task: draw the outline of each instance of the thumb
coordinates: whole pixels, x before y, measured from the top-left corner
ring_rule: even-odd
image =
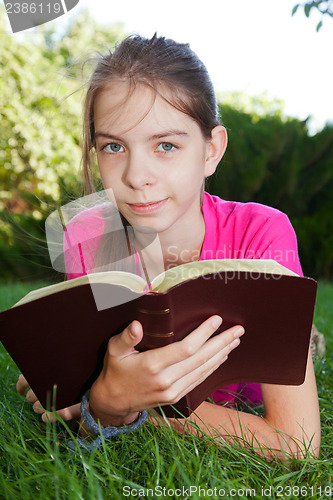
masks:
[[[121,334],[115,336],[110,339],[108,347],[109,354],[116,356],[125,356],[132,353],[136,345],[142,340],[143,334],[143,327],[139,321],[135,320],[126,327]]]

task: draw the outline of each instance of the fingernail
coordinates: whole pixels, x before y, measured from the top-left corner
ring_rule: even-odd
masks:
[[[212,324],[213,328],[217,329],[222,323],[222,318],[220,317],[215,317],[212,322]]]
[[[235,339],[235,340],[231,342],[230,347],[232,349],[236,348],[240,343],[240,339],[238,338]]]
[[[234,338],[238,338],[244,334],[245,332],[245,331],[243,327],[239,327],[241,328],[236,329],[234,333]]]
[[[129,335],[133,338],[135,338],[135,332],[133,332],[133,326],[132,322],[129,326]]]

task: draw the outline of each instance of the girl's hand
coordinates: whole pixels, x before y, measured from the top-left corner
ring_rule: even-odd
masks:
[[[47,412],[43,409],[34,392],[30,388],[27,392],[25,391],[29,388],[29,384],[24,376],[21,374],[17,382],[16,388],[19,395],[23,395],[26,393],[26,399],[29,403],[33,405],[33,410],[37,413],[42,415],[42,420],[45,422],[50,421],[52,422],[58,420],[53,412]],[[64,421],[70,420],[74,418],[79,418],[81,414],[80,411],[80,404],[77,404],[70,407],[65,408],[56,412]]]
[[[143,332],[142,325],[137,321],[133,321],[122,333],[111,338],[108,347],[104,360],[103,370],[92,386],[90,396],[89,411],[97,422],[98,418],[103,426],[113,425],[117,426],[131,423],[136,419],[139,411],[165,404],[174,404],[180,399],[204,380],[220,366],[227,358],[231,350],[238,346],[240,342],[239,337],[244,333],[244,329],[240,325],[231,328],[214,337],[210,338],[222,322],[220,316],[212,316],[181,341],[159,348],[139,353],[134,347],[142,340]]]

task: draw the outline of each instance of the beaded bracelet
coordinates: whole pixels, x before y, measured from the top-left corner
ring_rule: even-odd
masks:
[[[99,448],[102,443],[102,437],[105,439],[110,439],[119,434],[126,434],[135,431],[144,424],[148,415],[147,410],[141,411],[138,417],[135,421],[128,425],[118,426],[120,427],[112,426],[104,427],[101,425],[97,424],[91,415],[88,409],[90,390],[88,390],[83,396],[80,409],[82,418],[86,425],[88,430],[98,435],[95,440],[91,442],[78,438],[77,441],[81,451],[88,452]],[[75,451],[75,443],[71,441],[67,444],[71,450]]]

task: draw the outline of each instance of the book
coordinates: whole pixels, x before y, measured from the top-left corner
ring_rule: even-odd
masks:
[[[173,406],[162,406],[166,416],[187,416],[215,391],[233,383],[244,382],[290,385],[300,385],[304,382],[317,285],[313,279],[299,276],[272,260],[232,259],[221,259],[187,263],[170,269],[153,280],[149,287],[143,278],[129,273],[111,271],[83,276],[31,292],[10,309],[0,313],[0,340],[27,380],[44,408],[60,409],[78,403],[100,373],[109,337],[119,333],[136,318],[143,324],[144,338],[136,348],[141,351],[159,347],[181,340],[210,316],[218,313],[224,320],[215,335],[237,324],[244,325],[245,331],[241,343],[215,372]]]

